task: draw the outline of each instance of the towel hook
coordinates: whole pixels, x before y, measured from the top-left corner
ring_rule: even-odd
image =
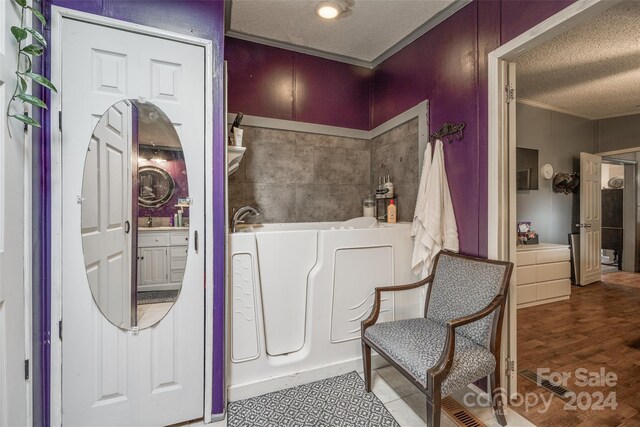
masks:
[[[462,140],[464,135],[463,131],[466,125],[464,122],[458,124],[449,122],[445,122],[442,126],[439,131],[434,133],[429,136],[431,140],[441,139],[445,142],[451,143],[455,140],[453,139]]]

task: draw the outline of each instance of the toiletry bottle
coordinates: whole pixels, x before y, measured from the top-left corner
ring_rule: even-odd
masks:
[[[183,218],[182,216],[183,214],[181,210],[179,212],[178,210],[177,219],[178,223],[177,225],[178,227],[182,227],[183,225]]]
[[[174,219],[172,215],[170,218],[169,216],[169,226],[172,227],[174,226]]]
[[[176,227],[178,226],[178,215],[177,213],[173,215],[173,226]]]
[[[386,197],[391,198],[393,197],[394,193],[394,189],[393,184],[390,179],[390,177],[388,174],[385,182],[384,187],[387,191],[385,195]]]
[[[389,201],[391,202],[390,203],[387,208],[387,222],[390,223],[396,223],[397,221],[397,208],[393,199]]]

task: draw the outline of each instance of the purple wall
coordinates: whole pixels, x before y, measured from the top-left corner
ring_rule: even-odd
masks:
[[[213,277],[214,288],[213,375],[213,414],[220,413],[224,410],[224,317],[225,224],[224,189],[225,176],[224,153],[224,81],[224,0],[45,0],[43,6],[45,15],[50,16],[50,6],[55,5],[202,38],[213,41],[213,76],[212,80],[213,100],[213,211],[214,251],[207,257],[213,257],[214,268]],[[42,373],[41,384],[43,409],[34,423],[38,425],[49,425],[49,358],[51,329],[49,312],[50,306],[50,225],[48,221],[50,217],[50,157],[49,146],[50,136],[46,130],[38,144],[39,151],[35,159],[37,163],[41,197],[36,201],[42,219],[36,239],[43,243],[40,265],[33,268],[41,273],[38,286],[44,299],[40,315],[41,330],[38,344],[42,355]],[[49,57],[45,60],[44,71],[49,74]],[[45,124],[49,122],[48,114],[44,119]]]
[[[369,130],[426,99],[430,100],[430,125],[436,131],[445,121],[466,122],[464,140],[445,146],[447,171],[458,222],[461,251],[468,254],[487,256],[487,205],[488,53],[569,5],[573,0],[476,0],[375,68],[370,78]],[[364,129],[358,110],[366,107],[360,102],[367,84],[361,81],[367,74],[366,70],[359,74],[360,67],[354,67],[262,45],[226,38],[226,58],[229,63],[229,110],[270,117]],[[305,103],[297,90],[292,102],[274,92],[278,82],[302,81],[306,76],[305,91],[314,94],[314,106]],[[338,97],[327,89],[335,83],[347,97]],[[331,76],[332,85],[328,85],[326,76]],[[351,69],[340,72],[341,67]]]
[[[368,130],[370,128],[369,117],[371,69],[346,64],[285,50],[226,37],[225,42],[225,58],[228,63],[228,112],[243,112],[244,114]]]

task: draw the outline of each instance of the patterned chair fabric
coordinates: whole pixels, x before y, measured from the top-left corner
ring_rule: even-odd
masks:
[[[418,318],[375,324],[365,330],[365,337],[382,350],[405,370],[410,373],[426,388],[426,371],[436,365],[443,351],[446,339],[447,329],[443,324],[429,319]],[[489,374],[495,370],[496,361],[493,355],[489,350],[464,336],[456,333],[456,339],[453,364],[441,387],[442,396],[444,397]]]
[[[506,265],[488,264],[480,261],[452,256],[442,252],[435,270],[428,310],[426,317],[446,326],[447,321],[472,314],[486,307],[497,295],[501,286]],[[495,312],[482,319],[456,329],[457,335],[463,335],[483,347],[487,347],[491,336],[491,329]]]

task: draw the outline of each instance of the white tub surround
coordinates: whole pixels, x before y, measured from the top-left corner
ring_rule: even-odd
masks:
[[[361,368],[360,323],[371,311],[375,286],[406,284],[417,280],[410,272],[412,244],[409,223],[385,224],[365,229],[339,229],[341,223],[306,223],[302,224],[269,224],[242,228],[239,232],[230,235],[230,290],[229,294],[230,338],[229,400],[236,400]],[[413,317],[422,312],[422,290],[384,295],[381,321]]]

